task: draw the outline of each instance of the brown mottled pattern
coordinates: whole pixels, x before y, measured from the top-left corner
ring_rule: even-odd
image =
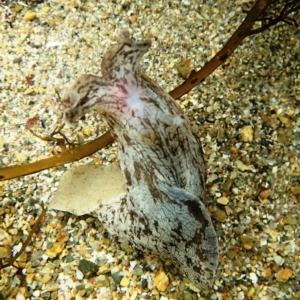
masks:
[[[195,284],[202,287],[211,287],[218,262],[218,241],[209,215],[203,203],[205,199],[205,166],[201,146],[197,137],[193,132],[187,119],[182,110],[173,99],[148,77],[140,75],[138,68],[140,59],[150,46],[150,41],[133,42],[127,32],[121,32],[118,45],[104,55],[102,63],[102,77],[83,75],[79,77],[71,89],[64,94],[61,104],[65,106],[64,115],[65,121],[72,122],[91,109],[95,109],[106,118],[119,144],[118,158],[127,186],[126,198],[112,200],[109,204],[101,205],[95,213],[110,233],[128,241],[135,247],[145,252],[165,258],[171,258],[178,267]]]

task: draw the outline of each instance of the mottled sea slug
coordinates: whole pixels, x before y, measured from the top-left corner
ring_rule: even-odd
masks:
[[[92,213],[99,218],[108,232],[128,241],[132,246],[146,253],[169,259],[197,286],[205,288],[212,286],[214,274],[218,264],[218,242],[209,213],[205,207],[205,164],[199,138],[193,133],[189,121],[178,104],[152,80],[139,72],[139,61],[152,43],[148,40],[136,42],[129,38],[129,32],[122,32],[119,36],[117,45],[104,54],[101,68],[102,76],[88,75],[81,75],[62,98],[64,121],[71,123],[94,108],[106,119],[118,143],[118,158],[122,175],[125,182],[126,192],[98,206]]]

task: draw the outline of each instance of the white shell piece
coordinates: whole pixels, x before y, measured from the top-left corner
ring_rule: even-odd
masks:
[[[126,190],[125,183],[119,167],[114,165],[105,166],[105,165],[98,166],[94,165],[82,165],[66,171],[62,177],[58,189],[50,203],[49,209],[54,209],[62,211],[67,211],[78,216],[90,213],[98,208],[100,204],[107,202],[112,199],[120,198],[125,196]]]

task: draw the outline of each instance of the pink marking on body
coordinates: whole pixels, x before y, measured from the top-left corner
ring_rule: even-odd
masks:
[[[118,107],[120,107],[123,113],[128,114],[129,117],[136,116],[143,117],[144,115],[144,109],[145,105],[143,101],[141,99],[143,92],[136,86],[129,85],[125,85],[120,88],[121,87],[115,87],[113,90],[113,96],[114,98],[117,102]]]

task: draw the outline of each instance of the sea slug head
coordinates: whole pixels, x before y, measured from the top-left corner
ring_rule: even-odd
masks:
[[[63,107],[64,121],[68,123],[72,123],[79,117],[91,110],[95,109],[101,114],[106,117],[111,124],[124,121],[124,124],[130,120],[134,122],[134,117],[143,117],[146,96],[142,86],[142,78],[138,69],[140,60],[151,44],[150,40],[136,42],[130,39],[127,30],[120,33],[117,41],[118,43],[104,54],[101,66],[102,77],[88,74],[80,76],[69,90],[64,93],[61,100],[61,106]]]
[[[123,31],[119,35],[116,45],[106,52],[103,57],[101,67],[102,77],[88,74],[80,76],[69,90],[63,95],[61,103],[64,108],[63,113],[65,123],[72,123],[79,117],[93,109],[97,110],[107,121],[117,138],[123,136],[122,132],[126,131],[131,139],[140,138],[147,141],[154,140],[154,131],[164,133],[171,129],[172,133],[176,131],[186,119],[182,110],[176,102],[154,82],[146,76],[141,74],[139,70],[139,63],[142,57],[147,51],[151,45],[151,40],[137,41],[130,40],[128,31]],[[146,133],[145,139],[141,133]]]

